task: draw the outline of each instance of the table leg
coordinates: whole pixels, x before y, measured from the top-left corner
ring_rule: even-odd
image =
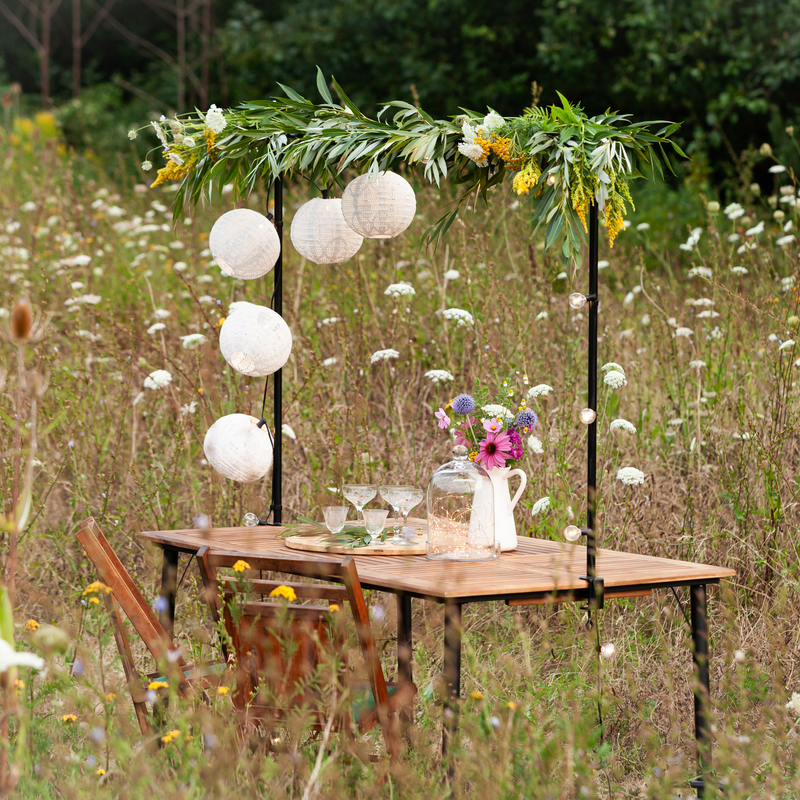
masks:
[[[709,678],[707,596],[705,585],[690,586],[691,616],[693,647],[693,657],[697,681],[694,696],[695,731],[699,772],[699,780],[693,783],[700,799],[704,796],[706,775],[711,765],[711,757],[708,721],[706,716],[710,697],[710,682]]]
[[[179,553],[178,549],[164,547],[163,552],[161,587],[161,604],[166,600],[166,606],[159,609],[161,624],[172,639],[174,632],[177,577]]]
[[[412,618],[411,597],[404,593],[397,593],[397,643],[398,683],[411,682],[412,678]]]
[[[455,602],[445,602],[444,634],[444,652],[443,657],[445,694],[444,698],[442,754],[447,767],[448,779],[452,779],[454,772],[454,762],[448,760],[448,754],[458,729],[458,701],[461,690],[461,655],[462,633],[462,604]]]

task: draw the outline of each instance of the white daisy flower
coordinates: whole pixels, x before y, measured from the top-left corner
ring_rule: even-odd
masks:
[[[535,516],[551,508],[551,499],[549,496],[545,496],[536,501],[533,506],[531,510],[531,515]]]
[[[726,217],[730,220],[734,220],[744,215],[745,211],[743,207],[738,203],[731,203],[724,209],[724,213]]]
[[[435,384],[454,381],[454,377],[448,370],[430,370],[425,373],[425,377],[432,381]]]
[[[631,423],[624,419],[614,419],[610,424],[610,430],[614,430],[618,429],[634,435],[637,433],[636,427]]]
[[[399,358],[399,353],[397,350],[389,348],[389,349],[380,350],[373,353],[370,359],[370,364],[375,364],[381,361],[386,361]]]
[[[626,467],[618,469],[617,479],[626,485],[640,485],[644,483],[645,475],[643,472],[633,467]]]
[[[172,376],[168,371],[161,369],[152,372],[145,378],[144,387],[155,391],[156,390],[164,388],[170,384],[172,380]]]

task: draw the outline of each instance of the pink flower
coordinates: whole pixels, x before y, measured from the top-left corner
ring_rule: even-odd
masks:
[[[438,426],[442,429],[447,429],[451,423],[450,419],[444,409],[440,407],[440,409],[435,413],[435,417],[439,420]]]
[[[461,428],[457,428],[454,435],[455,444],[464,446],[471,450],[474,448],[474,440],[468,437],[466,433],[470,432],[476,421],[475,418],[468,416],[463,420],[463,431]]]
[[[502,421],[497,418],[491,418],[489,419],[483,420],[483,427],[487,432],[494,433],[502,431],[503,425]]]
[[[511,456],[512,443],[508,434],[502,431],[497,433],[492,432],[488,433],[486,439],[479,444],[479,451],[475,460],[488,470],[497,467],[504,467],[507,459]]]

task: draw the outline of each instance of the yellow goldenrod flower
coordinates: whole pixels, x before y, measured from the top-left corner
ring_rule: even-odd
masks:
[[[292,602],[297,598],[293,588],[283,585],[277,587],[270,592],[270,597],[281,597],[286,599],[287,601]]]
[[[512,711],[517,709],[518,708],[518,704],[514,701],[510,701],[507,703],[507,707]]]
[[[470,693],[470,697],[475,700],[479,700],[483,699],[484,695],[479,691],[474,691]]]
[[[116,694],[114,693],[110,693],[106,695],[106,699],[109,703],[114,701],[116,698]]]
[[[329,606],[329,612],[338,612],[340,609],[339,605],[335,603],[330,603]]]
[[[475,452],[471,452],[469,455],[469,459],[474,462],[478,455],[478,453],[476,450]]]
[[[96,775],[101,776],[105,775],[105,770],[102,768],[98,768],[96,771]]]
[[[87,586],[81,595],[85,597],[92,594],[97,594],[101,592],[108,594],[112,593],[112,589],[100,581],[95,581]]]
[[[67,723],[72,723],[77,721],[77,719],[76,715],[72,714],[66,714],[61,717],[62,722]]]
[[[517,195],[526,194],[537,185],[541,172],[538,163],[534,158],[525,163],[521,170],[515,176],[513,180],[513,189]]]
[[[217,689],[217,694],[221,696],[227,695],[229,692],[229,687],[225,686],[218,686]]]
[[[40,626],[36,620],[31,619],[26,622],[25,626],[25,631],[32,632],[36,631]]]
[[[154,691],[163,688],[168,688],[170,683],[163,681],[151,681],[148,686],[148,690],[152,690]]]
[[[236,572],[242,572],[247,569],[250,569],[250,565],[245,561],[240,559],[233,566],[233,570]]]

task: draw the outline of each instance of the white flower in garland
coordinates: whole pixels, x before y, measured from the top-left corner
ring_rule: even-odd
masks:
[[[491,110],[484,118],[482,126],[486,130],[491,132],[502,128],[505,123],[504,118],[493,110]]]
[[[209,108],[205,118],[205,122],[208,128],[216,134],[221,133],[225,128],[227,124],[223,112],[213,103]]]
[[[636,427],[631,423],[624,419],[614,419],[610,424],[610,430],[622,430],[630,434],[635,435],[637,431]]]
[[[551,507],[551,499],[549,496],[545,496],[536,501],[533,506],[531,510],[531,515],[536,516],[541,513],[550,509]]]
[[[540,384],[533,387],[529,390],[527,394],[528,398],[534,398],[542,396],[546,396],[555,390],[551,386],[544,384]]]
[[[164,388],[170,384],[172,380],[172,376],[168,371],[161,369],[152,372],[145,378],[144,387],[155,391]]]
[[[451,382],[454,380],[454,376],[447,370],[431,370],[425,373],[425,377],[432,381],[432,383],[437,384],[447,382]]]
[[[617,479],[626,485],[640,485],[644,483],[645,475],[643,472],[633,467],[626,467],[618,469]]]
[[[414,296],[416,293],[414,288],[410,284],[404,283],[396,283],[388,286],[384,293],[386,295],[394,298]]]
[[[370,359],[370,364],[375,364],[381,362],[399,358],[399,353],[397,350],[389,348],[389,349],[380,350],[373,353]]]
[[[488,161],[484,154],[483,148],[479,145],[471,143],[461,142],[458,145],[458,151],[463,155],[473,161],[479,166],[483,167],[487,166]]]
[[[152,121],[151,124],[157,136],[163,147],[169,147],[165,134],[160,125],[156,121]]]
[[[531,452],[538,455],[542,455],[544,452],[542,443],[540,439],[534,435],[528,436],[528,447]]]
[[[180,166],[184,163],[182,158],[178,154],[174,153],[169,153],[168,158],[174,165]]]
[[[612,389],[615,390],[619,389],[628,384],[624,374],[616,370],[610,370],[604,377],[604,383]]]
[[[464,309],[454,308],[450,308],[443,311],[442,313],[445,319],[456,322],[459,327],[463,326],[474,325],[474,318],[472,314]]]

